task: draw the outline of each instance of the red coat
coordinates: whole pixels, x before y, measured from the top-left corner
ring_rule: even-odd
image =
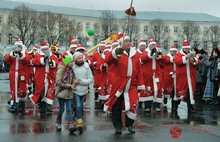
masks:
[[[151,51],[148,47],[142,54],[141,57],[141,61],[143,64],[143,69],[144,79],[145,89],[144,93],[142,93],[141,92],[139,101],[151,101],[153,100],[155,102],[162,103],[162,78],[163,76],[161,66],[161,62],[164,62],[165,59],[163,55],[161,59],[156,59],[156,55],[150,56]]]
[[[196,66],[200,64],[200,60],[195,57],[194,58],[198,64],[194,65],[184,56],[186,55],[182,50],[176,54],[174,58],[174,62],[176,65],[176,78],[175,89],[176,89],[175,93],[174,100],[178,100],[181,99],[185,101],[187,101],[187,97],[191,97],[190,98],[191,104],[194,104],[195,102],[193,93],[194,93],[196,82]],[[187,91],[189,90],[189,96],[187,95]]]
[[[94,77],[94,88],[97,89],[98,87],[98,77],[100,73],[100,70],[97,70],[96,67],[98,61],[101,56],[102,55],[98,52],[95,52],[92,56],[90,61],[91,61],[90,67],[93,69]]]
[[[106,55],[102,54],[102,57],[100,57],[97,63],[97,68],[95,69],[99,70],[99,73],[96,79],[97,79],[97,83],[98,89],[97,87],[99,94],[99,99],[102,100],[106,100],[107,98],[108,93],[107,95],[108,79],[108,66],[106,62],[105,61],[105,56]]]
[[[138,103],[138,90],[142,90],[144,89],[143,80],[143,75],[139,57],[136,53],[136,49],[130,48],[129,56],[124,50],[124,52],[121,58],[117,60],[117,57],[115,53],[116,48],[112,50],[112,54],[108,54],[110,55],[105,58],[107,65],[114,64],[115,64],[115,74],[113,82],[112,90],[108,99],[104,106],[104,111],[111,111],[112,107],[117,100],[117,99],[123,92],[124,98],[124,106],[121,107],[126,111],[128,117],[135,120],[136,116]]]
[[[55,71],[59,61],[58,60],[56,56],[51,53],[49,57],[52,62],[54,63],[50,67],[48,61],[45,62],[44,59],[44,54],[42,53],[38,53],[40,54],[36,54],[34,58],[31,60],[31,64],[33,64],[36,68],[35,77],[34,75],[34,80],[36,91],[35,93],[29,96],[29,97],[34,104],[38,103],[40,97],[42,93],[44,94],[44,98],[42,100],[49,104],[53,104],[54,95],[55,77],[56,76]],[[43,91],[45,92],[42,92]]]
[[[163,83],[164,97],[170,97],[172,94],[173,89],[174,85],[174,75],[175,71],[174,68],[175,64],[173,62],[173,58],[174,58],[169,52],[165,57],[167,62],[165,64],[163,71],[164,76],[163,77]]]
[[[21,100],[26,100],[27,82],[27,65],[30,61],[30,59],[28,53],[23,50],[23,52],[22,50],[23,55],[21,58],[13,55],[12,51],[8,54],[7,55],[4,60],[5,60],[6,63],[10,65],[9,76],[10,83],[10,87],[11,99],[10,104],[13,105],[14,101],[18,103]]]

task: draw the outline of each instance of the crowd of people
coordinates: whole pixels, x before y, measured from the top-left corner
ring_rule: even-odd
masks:
[[[197,98],[201,100],[212,101],[210,104],[219,106],[220,102],[219,82],[220,62],[218,59],[220,56],[220,48],[213,48],[210,54],[206,51],[197,47],[193,49],[188,41],[183,41],[182,46],[179,52],[175,46],[171,46],[168,54],[163,54],[158,44],[151,38],[147,43],[141,39],[137,48],[132,45],[130,41],[130,37],[123,33],[119,33],[117,39],[111,42],[106,43],[102,41],[99,44],[96,52],[89,56],[84,46],[79,44],[76,38],[71,38],[69,49],[62,54],[59,50],[59,46],[49,46],[49,42],[42,42],[39,47],[35,45],[30,52],[27,52],[25,45],[19,39],[15,41],[14,46],[4,59],[5,62],[10,65],[10,69],[9,73],[11,98],[8,103],[12,107],[8,110],[13,113],[25,111],[25,101],[29,98],[34,105],[38,105],[38,109],[41,114],[50,114],[53,112],[52,107],[55,96],[58,100],[59,104],[59,109],[55,123],[56,129],[60,132],[62,121],[62,115],[66,107],[67,119],[70,133],[77,131],[83,132],[83,105],[86,100],[86,96],[89,92],[89,85],[94,82],[94,101],[103,106],[103,110],[107,112],[111,112],[113,126],[116,134],[122,134],[122,112],[125,112],[125,125],[130,133],[134,134],[133,124],[137,114],[137,109],[144,107],[146,114],[154,109],[157,113],[161,111],[161,107],[166,107],[169,98],[171,99],[172,107],[172,113],[177,113],[180,102],[183,101],[187,103],[188,113],[192,114],[195,113],[194,105]],[[73,109],[76,115],[73,118]]]

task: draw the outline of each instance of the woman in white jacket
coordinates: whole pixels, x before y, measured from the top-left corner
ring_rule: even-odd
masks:
[[[76,119],[77,117],[76,125],[77,129],[81,132],[83,132],[83,127],[82,112],[83,104],[85,95],[89,94],[88,93],[88,87],[93,81],[93,77],[89,64],[86,62],[84,62],[83,54],[79,52],[75,52],[73,56],[75,64],[73,65],[73,69],[75,74],[75,78],[74,82],[76,85],[76,90],[74,90],[74,98],[76,110]]]

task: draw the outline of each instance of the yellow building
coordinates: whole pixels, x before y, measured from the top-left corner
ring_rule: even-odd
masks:
[[[154,37],[151,31],[156,30],[154,25],[151,24],[151,20],[160,19],[164,22],[163,32],[166,33],[166,39],[160,38],[157,37],[163,50],[168,50],[171,45],[176,45],[180,48],[184,37],[180,38],[180,33],[184,31],[182,23],[188,20],[195,22],[199,26],[193,32],[197,34],[196,39],[195,36],[191,42],[192,45],[197,44],[202,47],[207,48],[212,47],[213,43],[210,39],[210,32],[207,32],[210,30],[210,26],[214,25],[218,25],[220,28],[220,18],[204,13],[194,13],[172,12],[167,12],[137,11],[137,15],[136,17],[137,21],[136,25],[133,25],[133,29],[136,34],[133,34],[131,38],[134,45],[138,45],[140,38],[142,38],[146,41]],[[92,45],[83,45],[89,48],[96,44],[101,40],[103,40],[103,36],[100,27],[100,17],[102,16],[103,10],[89,10],[83,9],[62,7],[45,5],[34,4],[28,3],[19,2],[15,2],[0,0],[0,53],[5,54],[10,50],[15,39],[6,34],[4,30],[7,25],[10,21],[8,16],[14,8],[23,4],[35,10],[39,13],[43,12],[48,11],[55,14],[61,14],[65,17],[69,19],[75,19],[76,25],[79,29],[75,37],[78,38],[79,42],[83,40],[82,38],[86,38],[87,41],[92,41]],[[111,11],[115,18],[118,23],[116,25],[112,25],[111,31],[115,31],[118,32],[123,30],[123,24],[120,24],[125,17],[124,11]],[[94,36],[88,36],[86,31],[90,28],[94,28],[96,35]],[[69,43],[67,42],[63,43],[60,39],[59,43],[61,46],[62,50],[67,50]],[[219,44],[219,36],[216,40],[216,44]],[[32,46],[36,44],[41,44],[39,43],[34,43]]]

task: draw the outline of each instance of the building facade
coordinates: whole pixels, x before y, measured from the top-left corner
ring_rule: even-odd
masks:
[[[219,27],[217,33],[213,34],[211,27],[215,25],[216,26],[220,27],[220,18],[210,15],[203,13],[192,13],[170,12],[164,12],[138,11],[137,9],[137,15],[135,18],[135,22],[129,21],[130,22],[127,26],[127,29],[124,29],[124,24],[127,20],[124,11],[109,11],[114,17],[115,22],[109,26],[107,22],[109,33],[114,32],[124,31],[128,33],[132,40],[132,43],[137,46],[140,39],[148,40],[152,38],[156,40],[160,45],[164,52],[168,51],[170,46],[175,45],[179,48],[185,38],[191,41],[191,45],[198,45],[203,48],[207,49],[214,46],[218,45],[220,41],[220,32]],[[15,7],[22,5],[29,7],[32,9],[36,10],[37,14],[39,15],[44,12],[50,11],[52,13],[61,15],[67,19],[68,21],[71,20],[74,22],[74,33],[71,33],[71,36],[77,38],[80,44],[81,43],[89,49],[95,45],[101,40],[105,39],[103,31],[103,27],[100,23],[101,18],[106,18],[102,17],[105,10],[91,10],[72,8],[52,6],[35,4],[19,2],[12,2],[4,0],[0,0],[0,54],[6,54],[11,48],[15,40],[15,37],[8,33],[6,30],[9,24],[13,21],[13,17],[10,17],[11,13]],[[30,48],[37,44],[39,45],[41,41],[46,40],[45,35],[40,33],[34,38],[33,43],[30,44],[28,48]],[[66,50],[69,45],[69,40],[63,40],[68,38],[64,36],[58,39],[57,43],[61,46],[61,50]],[[95,30],[95,36],[89,36],[86,31],[91,28]],[[62,27],[67,28],[67,23],[66,25],[62,25]],[[66,35],[70,33],[67,32]]]

